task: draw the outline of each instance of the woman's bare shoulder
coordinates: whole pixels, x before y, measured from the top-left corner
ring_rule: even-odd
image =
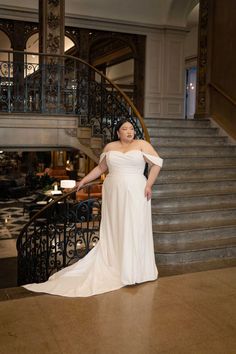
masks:
[[[148,141],[144,140],[139,140],[139,143],[142,150],[144,150],[148,148],[152,147],[152,146]]]
[[[106,152],[116,149],[118,145],[119,144],[115,141],[116,142],[111,142],[106,145],[103,150],[103,152]]]
[[[141,150],[145,153],[146,153],[158,156],[157,152],[156,151],[152,145],[147,141],[143,140],[140,140],[140,144]]]

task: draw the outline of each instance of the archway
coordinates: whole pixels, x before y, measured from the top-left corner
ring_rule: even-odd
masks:
[[[6,33],[4,31],[0,30],[0,37],[1,49],[4,50],[11,50],[11,43],[10,39]],[[8,60],[8,53],[5,53],[1,52],[0,55],[0,61],[1,63]]]

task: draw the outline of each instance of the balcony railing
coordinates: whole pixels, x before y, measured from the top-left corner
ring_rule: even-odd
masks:
[[[61,56],[49,54],[0,50],[0,112],[10,113],[25,113],[51,115],[75,115],[79,117],[79,124],[83,126],[89,126],[93,128],[93,135],[102,136],[105,144],[112,139],[117,121],[123,118],[129,118],[133,123],[135,127],[137,137],[149,140],[149,136],[142,118],[129,97],[115,84],[95,68],[81,59],[66,55]]]

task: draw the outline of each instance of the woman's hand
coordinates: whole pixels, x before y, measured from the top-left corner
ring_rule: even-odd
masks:
[[[79,191],[79,189],[83,187],[85,183],[84,183],[82,179],[80,182],[79,180],[76,184],[77,188],[77,191]]]
[[[150,198],[151,200],[152,194],[152,188],[147,184],[146,183],[145,191],[144,192],[145,196],[149,202]]]

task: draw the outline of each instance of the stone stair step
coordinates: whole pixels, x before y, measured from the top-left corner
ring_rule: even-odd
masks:
[[[176,147],[181,146],[220,146],[227,145],[228,143],[228,138],[226,137],[222,137],[218,136],[214,137],[201,137],[203,136],[195,137],[171,137],[167,136],[165,137],[151,137],[150,139],[153,146],[157,148],[161,146],[172,146]]]
[[[158,150],[159,155],[163,158],[171,158],[184,156],[185,157],[212,157],[216,156],[220,157],[225,156],[232,156],[236,157],[236,146],[207,146],[203,147],[195,146],[187,147],[189,146],[183,147],[166,147],[160,146],[159,145]]]
[[[202,251],[214,249],[218,249],[224,247],[236,247],[236,234],[235,237],[231,237],[222,239],[208,240],[198,240],[191,242],[184,242],[176,244],[161,244],[157,242],[155,244],[155,252],[162,253],[168,253],[166,252],[174,253],[191,252],[198,251]]]
[[[163,169],[158,177],[158,178],[155,183],[164,183],[179,182],[184,183],[187,181],[194,181],[213,180],[217,181],[218,180],[227,180],[236,179],[236,168],[213,168],[211,169],[191,169],[181,170],[181,172],[178,170],[167,170]]]
[[[176,275],[181,274],[191,273],[211,270],[214,269],[218,269],[228,267],[235,267],[236,265],[236,258],[224,258],[216,257],[218,258],[207,260],[209,259],[204,259],[204,261],[197,261],[193,262],[193,261],[187,263],[171,264],[160,264],[159,261],[158,255],[156,255],[156,261],[158,268],[158,272],[160,277]]]
[[[164,160],[164,166],[153,188],[152,213],[155,251],[158,268],[161,275],[175,274],[214,268],[230,265],[236,265],[236,144],[232,144],[227,136],[219,136],[219,128],[213,127],[210,120],[159,119],[147,118],[145,122],[149,132],[152,144]]]
[[[198,229],[201,224],[202,229],[203,228],[235,225],[236,215],[236,208],[232,209],[223,208],[225,209],[207,210],[196,211],[190,212],[168,213],[162,213],[160,212],[152,214],[152,220],[154,225],[156,225],[155,229],[158,231],[173,231],[194,229]]]
[[[173,128],[177,127],[200,128],[207,128],[211,126],[211,124],[210,120],[205,119],[201,120],[196,120],[176,119],[168,119],[162,118],[164,119],[158,118],[146,118],[145,117],[144,122],[148,128],[157,127],[169,127]]]
[[[177,249],[176,252],[166,251],[168,252],[161,252],[161,250],[155,253],[155,255],[157,260],[157,264],[176,264],[196,262],[214,260],[218,258],[229,259],[236,259],[236,244],[227,244],[228,240],[225,245],[221,245],[213,247],[211,246],[207,248],[202,248],[190,250],[185,250],[187,251]]]
[[[220,168],[229,166],[230,167],[236,167],[236,156],[230,157],[232,156],[219,157],[215,156],[217,157],[191,157],[167,158],[164,160],[163,169],[190,169],[199,168],[204,169],[202,168],[220,167]]]
[[[214,241],[220,239],[227,239],[231,238],[236,237],[236,220],[234,225],[228,226],[201,228],[197,229],[165,231],[157,231],[158,227],[157,225],[153,225],[154,243],[161,244],[177,244],[185,242],[192,242],[208,240],[209,241]]]
[[[236,208],[236,190],[234,194],[225,194],[216,195],[218,194],[210,195],[196,195],[176,197],[160,198],[152,200],[152,210],[154,213],[160,211],[163,213],[189,211],[193,211],[205,209],[220,209],[225,207],[228,208]]]
[[[159,127],[161,128],[149,128],[148,130],[150,137],[158,137],[156,138],[165,137],[207,137],[216,136],[218,132],[218,128],[165,128]]]
[[[189,182],[171,183],[167,184],[158,182],[153,187],[153,198],[166,197],[170,196],[171,197],[178,196],[182,197],[187,195],[191,196],[192,195],[202,195],[217,194],[221,194],[236,193],[236,180],[223,180],[221,181],[205,181]]]

